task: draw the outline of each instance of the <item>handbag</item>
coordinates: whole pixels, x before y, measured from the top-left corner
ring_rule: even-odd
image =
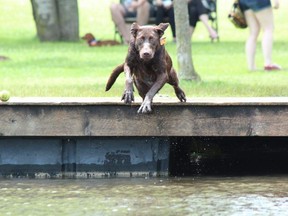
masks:
[[[235,27],[240,28],[242,29],[247,28],[247,23],[244,15],[241,9],[239,4],[239,0],[235,0],[232,6],[231,10],[228,15],[229,20],[233,23]]]

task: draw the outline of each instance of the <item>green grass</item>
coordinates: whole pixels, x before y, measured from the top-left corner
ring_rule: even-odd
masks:
[[[32,16],[30,1],[26,0],[0,0],[0,56],[7,56],[11,60],[0,62],[0,88],[9,90],[13,96],[29,96],[86,97],[121,96],[124,88],[124,79],[122,75],[109,92],[104,92],[106,81],[114,67],[123,61],[127,52],[127,46],[92,48],[87,47],[84,41],[73,43],[56,42],[52,43],[41,43],[37,40],[35,26]],[[218,0],[219,14],[219,25],[220,43],[210,43],[202,23],[198,24],[192,43],[193,60],[195,68],[201,77],[201,82],[190,82],[181,80],[181,85],[189,97],[251,96],[288,96],[288,73],[287,61],[288,39],[287,17],[288,1],[282,1],[281,9],[275,12],[276,27],[273,60],[285,68],[280,72],[265,72],[261,70],[254,72],[249,72],[246,68],[246,64],[244,52],[244,44],[248,31],[235,29],[227,19],[227,12],[230,7],[226,0]],[[80,28],[80,35],[91,32],[101,39],[114,39],[114,27],[109,12],[109,1],[104,1],[100,4],[92,0],[79,0]],[[176,45],[171,40],[170,28],[165,34],[168,38],[167,49],[170,54],[177,70]],[[260,41],[257,51],[257,65],[262,68],[262,61],[261,46]],[[167,85],[159,93],[174,96],[173,89]]]

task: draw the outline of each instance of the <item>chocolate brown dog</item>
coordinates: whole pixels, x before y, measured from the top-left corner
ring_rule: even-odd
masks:
[[[148,113],[152,111],[151,107],[153,98],[158,91],[167,83],[173,86],[176,95],[181,102],[186,102],[185,92],[179,87],[179,83],[176,72],[172,66],[172,61],[164,46],[161,42],[161,38],[169,25],[168,23],[162,23],[157,26],[140,26],[136,23],[133,23],[131,27],[131,40],[129,46],[128,53],[125,62],[114,69],[106,85],[106,92],[110,89],[116,80],[120,73],[125,72],[126,81],[126,85],[122,100],[129,105],[134,100],[133,89],[133,81],[143,101],[137,113]]]
[[[91,47],[107,46],[111,46],[120,45],[120,43],[114,40],[97,40],[92,33],[88,33],[86,34],[82,37],[81,38],[81,39],[86,40],[87,44]]]

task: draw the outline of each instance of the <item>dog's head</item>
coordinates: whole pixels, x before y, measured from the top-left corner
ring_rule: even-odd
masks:
[[[133,43],[134,44],[137,51],[139,52],[139,56],[142,60],[147,61],[151,60],[154,56],[155,52],[161,47],[160,40],[163,35],[165,30],[166,30],[169,25],[168,23],[161,23],[157,26],[140,26],[136,23],[133,23],[131,27],[131,32]]]
[[[95,38],[93,34],[91,33],[87,33],[82,37],[80,38],[89,42],[90,41],[95,40]]]

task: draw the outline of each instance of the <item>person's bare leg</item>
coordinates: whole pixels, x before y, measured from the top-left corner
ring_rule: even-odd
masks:
[[[216,31],[215,32],[215,28],[214,30],[209,23],[209,18],[207,14],[203,14],[199,16],[199,20],[203,23],[207,30],[211,39],[217,39],[218,37],[218,35]]]
[[[267,8],[256,13],[255,14],[263,30],[262,46],[262,50],[264,58],[264,64],[265,66],[272,65],[272,57],[273,41],[274,23],[274,19],[273,14],[271,6],[270,8]]]
[[[251,10],[247,10],[246,12],[245,10],[245,15],[246,21],[248,25],[249,29],[249,34],[248,38],[246,42],[246,48],[245,46],[248,69],[251,70],[256,70],[255,58],[256,52],[257,43],[257,39],[259,35],[260,30],[260,26],[257,20],[253,11]]]
[[[112,3],[110,7],[110,8],[112,19],[115,24],[116,25],[119,32],[123,38],[125,43],[128,43],[130,39],[130,33],[126,25],[124,18],[125,13],[125,9],[124,9],[123,5],[115,3]]]
[[[140,25],[146,25],[148,22],[150,14],[150,5],[148,1],[146,2],[141,6],[137,8],[137,23]]]

